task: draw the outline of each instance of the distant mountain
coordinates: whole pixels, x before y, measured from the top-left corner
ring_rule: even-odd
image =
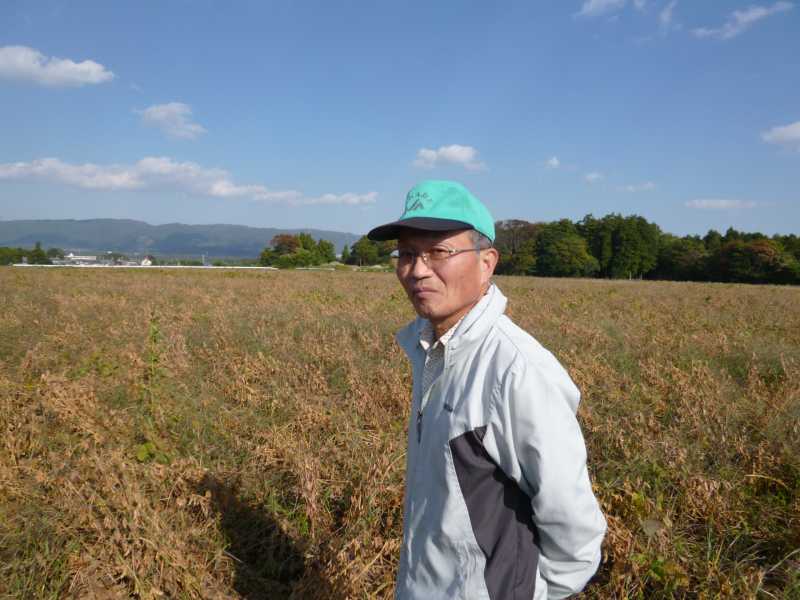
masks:
[[[260,228],[237,225],[189,225],[179,224],[151,225],[141,221],[122,219],[103,219],[71,220],[22,220],[0,221],[0,246],[31,247],[39,240],[44,248],[57,247],[67,251],[86,253],[112,252],[150,254],[161,256],[199,256],[237,258],[255,258],[277,233],[296,234],[306,232],[316,239],[325,239],[333,243],[339,252],[345,244],[351,245],[361,237],[350,233],[311,229],[292,229]]]

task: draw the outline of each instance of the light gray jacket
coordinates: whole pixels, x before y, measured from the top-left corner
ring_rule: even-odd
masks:
[[[425,354],[418,341],[424,322],[420,317],[398,333],[397,338],[413,365],[413,403],[409,427],[403,540],[396,591],[397,600],[474,599],[506,600],[557,599],[580,591],[598,567],[606,524],[591,487],[587,471],[585,444],[575,415],[580,393],[555,357],[505,315],[506,298],[493,284],[486,302],[479,303],[461,322],[445,347],[444,371],[423,396],[421,392]]]

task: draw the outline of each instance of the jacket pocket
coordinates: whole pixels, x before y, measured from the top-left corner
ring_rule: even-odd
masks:
[[[483,552],[480,548],[477,543],[467,542],[458,542],[459,566],[461,585],[459,598],[466,600],[490,600],[484,577],[485,558]]]
[[[431,600],[470,600],[475,599],[488,600],[488,596],[474,594],[476,574],[479,569],[478,562],[466,543],[456,540],[442,533],[425,536],[424,542],[417,535],[417,542],[422,544],[415,549],[404,581],[409,594],[398,597]]]

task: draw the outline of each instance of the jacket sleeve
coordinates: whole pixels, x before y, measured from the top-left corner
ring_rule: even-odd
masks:
[[[494,434],[503,469],[532,497],[533,518],[539,537],[539,572],[548,585],[548,599],[564,598],[581,590],[598,568],[606,523],[593,492],[587,471],[585,443],[575,414],[579,400],[579,392],[565,371],[553,357],[540,364],[517,364],[508,371],[499,386],[497,401],[499,419]]]

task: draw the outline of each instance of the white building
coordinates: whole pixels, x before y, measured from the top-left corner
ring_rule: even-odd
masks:
[[[68,264],[97,264],[97,256],[81,255],[75,255],[74,253],[70,253],[64,257]]]

